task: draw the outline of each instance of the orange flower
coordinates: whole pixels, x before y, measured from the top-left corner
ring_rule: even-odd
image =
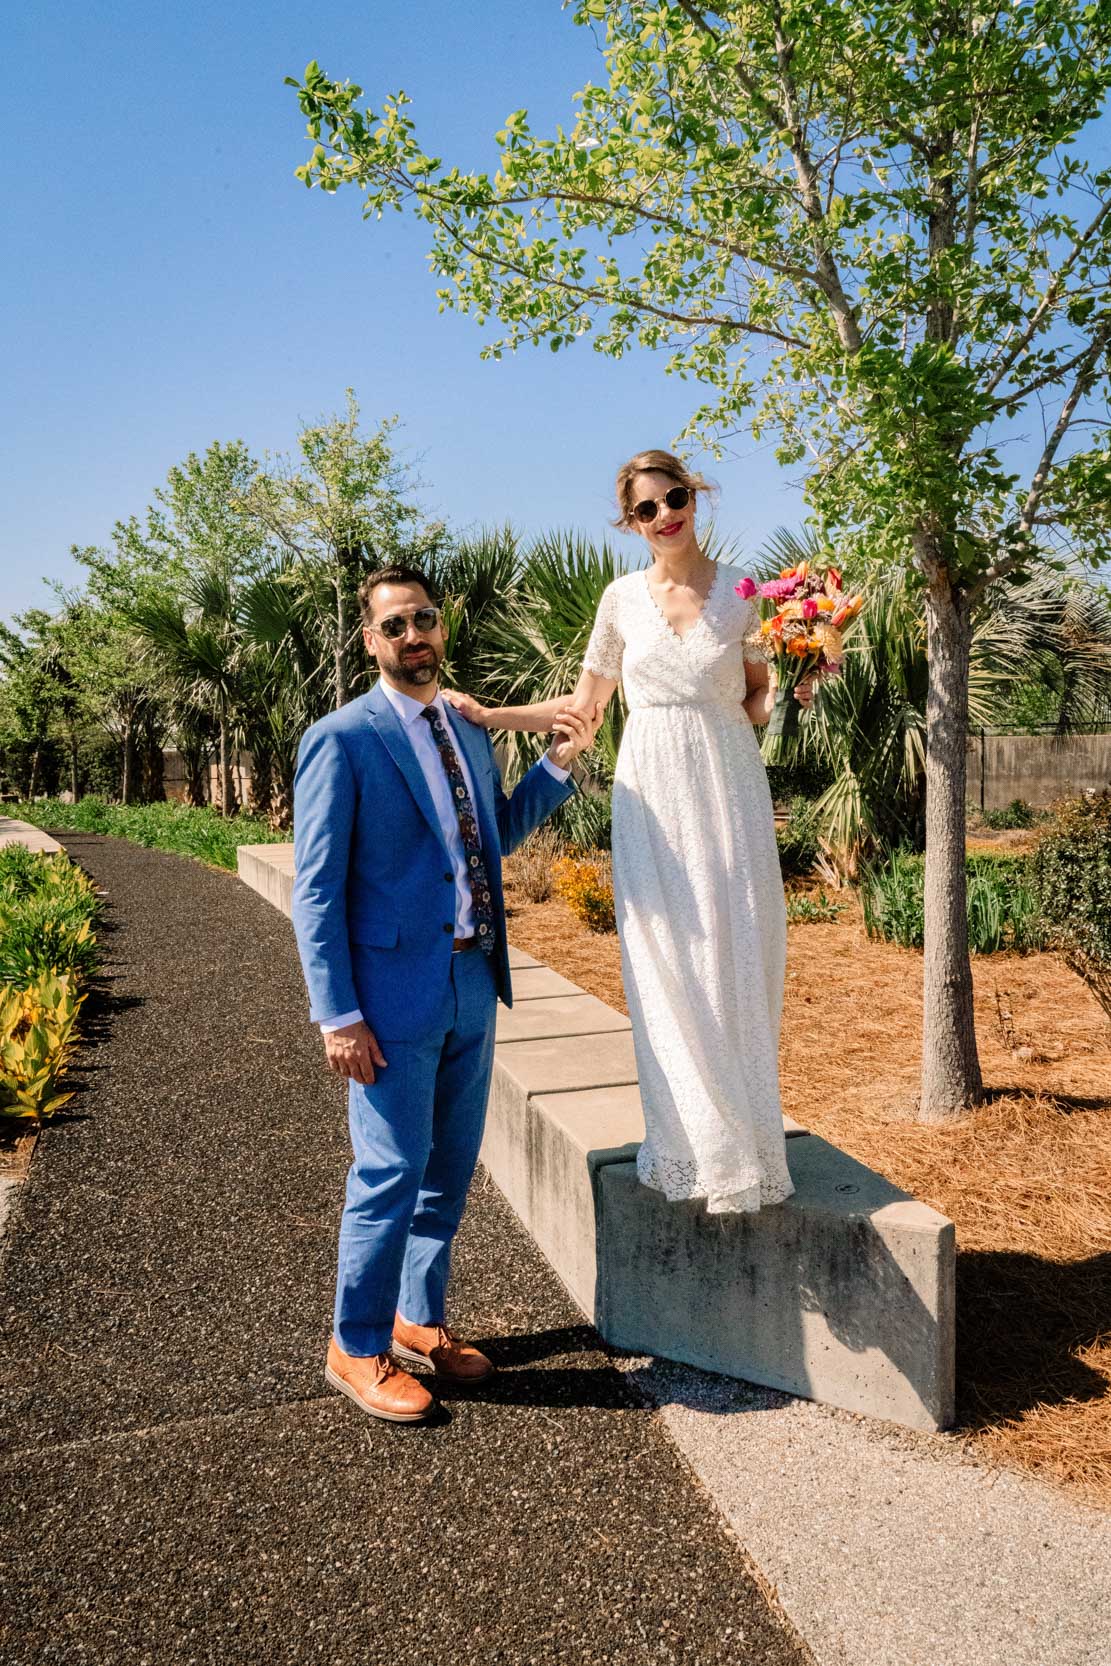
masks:
[[[834,595],[842,590],[842,575],[839,570],[832,566],[827,569],[824,585],[827,595]]]
[[[785,646],[788,653],[801,658],[807,657],[811,651],[811,645],[805,635],[791,637],[786,641]]]
[[[832,616],[831,622],[834,627],[840,629],[850,620],[856,617],[863,607],[863,596],[858,595],[842,602]]]
[[[832,612],[837,605],[831,596],[821,596],[817,598],[817,607],[820,612]]]

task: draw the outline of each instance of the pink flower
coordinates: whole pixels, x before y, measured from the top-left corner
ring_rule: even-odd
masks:
[[[816,599],[812,597],[806,597],[801,604],[801,614],[804,619],[812,619],[816,617],[819,611]]]
[[[769,581],[759,586],[759,593],[764,598],[777,601],[789,599],[795,596],[802,583],[795,576],[790,577]]]
[[[737,594],[743,599],[747,599],[755,595],[757,587],[755,583],[751,577],[745,576],[735,588]]]

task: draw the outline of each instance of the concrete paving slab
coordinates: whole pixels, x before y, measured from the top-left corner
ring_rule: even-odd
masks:
[[[1111,1666],[1111,1516],[1031,1479],[975,1463],[951,1436],[916,1436],[884,1424],[663,1361],[629,1361],[626,1368],[656,1407],[681,1451],[746,1545],[823,1666]]]
[[[13,1222],[17,1210],[23,1179],[0,1174],[0,1263],[2,1263]]]
[[[512,980],[514,1002],[560,995],[583,994],[582,988],[544,965],[515,969]],[[510,949],[511,967],[514,953],[520,952]]]
[[[508,955],[510,970],[522,969],[539,968],[542,963],[526,952],[509,944]]]
[[[510,1009],[498,1005],[496,1037],[498,1043],[569,1036],[591,1036],[602,1033],[624,1031],[631,1029],[629,1019],[592,996],[580,991],[569,995],[559,995],[524,1001]]]
[[[496,1069],[505,1072],[524,1095],[626,1085],[638,1081],[632,1039],[627,1030],[594,1036],[588,1048],[570,1038],[507,1042],[497,1046]]]

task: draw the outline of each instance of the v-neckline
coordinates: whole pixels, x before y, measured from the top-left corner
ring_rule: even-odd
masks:
[[[720,563],[715,561],[713,578],[694,621],[686,632],[681,635],[664,613],[652,591],[649,575],[650,569],[643,570],[646,594],[651,605],[665,628],[682,646],[702,624],[717,584],[720,571]]]

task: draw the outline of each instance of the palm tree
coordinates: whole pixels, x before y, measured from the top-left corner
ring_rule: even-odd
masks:
[[[243,645],[236,612],[235,586],[227,571],[214,566],[187,575],[180,596],[166,592],[136,602],[130,616],[132,624],[149,649],[153,662],[162,670],[179,695],[210,712],[217,725],[221,812],[232,817],[237,807],[231,764],[232,733],[240,692]]]

